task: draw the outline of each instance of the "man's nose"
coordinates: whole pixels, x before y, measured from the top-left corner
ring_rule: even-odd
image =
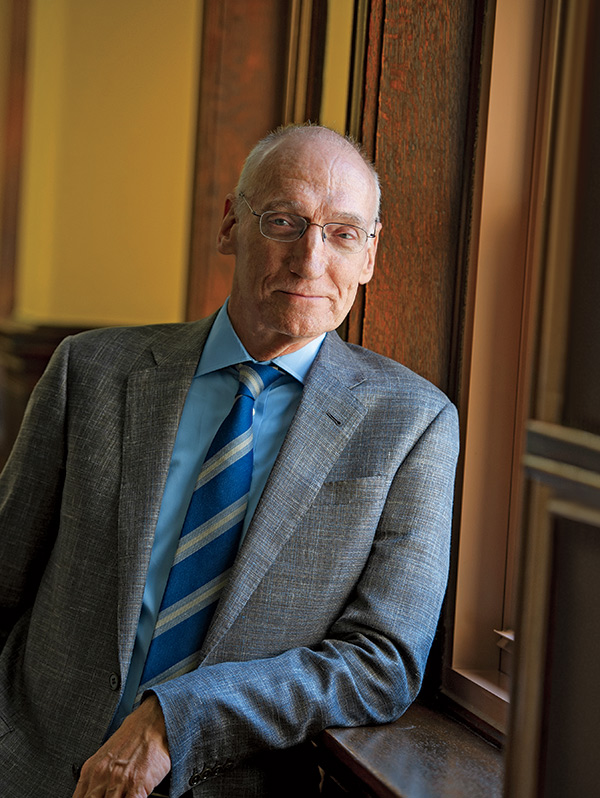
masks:
[[[300,239],[294,242],[294,251],[290,266],[291,271],[306,279],[316,279],[324,274],[327,255],[327,245],[323,238],[323,232],[321,227],[315,224],[310,224]]]

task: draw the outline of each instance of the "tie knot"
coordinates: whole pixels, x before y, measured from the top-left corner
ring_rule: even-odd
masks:
[[[242,363],[237,366],[239,373],[239,383],[238,394],[242,393],[256,399],[261,392],[270,385],[282,375],[280,371],[274,367],[266,364],[251,363]]]

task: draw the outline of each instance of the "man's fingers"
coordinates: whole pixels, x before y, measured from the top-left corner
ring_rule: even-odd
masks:
[[[115,763],[112,759],[103,757],[97,758],[103,752],[101,748],[98,754],[88,760],[85,764],[73,798],[147,798],[152,792],[155,786],[161,782],[166,774],[164,770],[164,764],[158,763],[145,755],[134,757],[131,761]]]
[[[83,766],[79,782],[72,798],[147,798],[169,772],[171,767],[162,712],[156,698],[151,696],[126,718],[122,725]]]

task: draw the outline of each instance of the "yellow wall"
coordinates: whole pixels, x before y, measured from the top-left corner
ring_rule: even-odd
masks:
[[[346,132],[346,117],[347,113],[352,39],[353,13],[353,2],[349,0],[329,0],[322,96],[321,100],[320,119],[321,123],[343,134]]]
[[[181,320],[184,310],[196,112],[201,0],[34,0],[32,7],[28,75],[23,195],[17,275],[16,316],[19,320],[53,324],[115,324]]]

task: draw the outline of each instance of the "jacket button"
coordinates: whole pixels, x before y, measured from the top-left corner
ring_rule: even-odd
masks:
[[[120,686],[120,676],[116,673],[110,673],[109,682],[110,688],[114,691],[118,690]]]
[[[203,779],[200,773],[197,772],[192,774],[191,778],[189,780],[189,786],[192,787],[198,786],[203,780]]]

